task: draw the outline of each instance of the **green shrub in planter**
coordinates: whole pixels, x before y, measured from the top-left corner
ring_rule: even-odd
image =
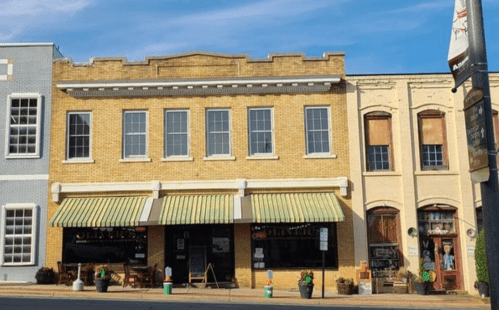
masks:
[[[485,240],[484,229],[478,235],[476,242],[475,249],[475,259],[477,280],[474,285],[475,289],[479,291],[480,296],[485,297],[489,297],[490,295],[488,282],[489,280],[487,265]]]

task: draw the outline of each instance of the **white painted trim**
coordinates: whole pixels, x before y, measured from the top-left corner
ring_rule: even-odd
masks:
[[[121,163],[126,163],[147,162],[151,162],[152,160],[151,158],[147,157],[131,157],[133,158],[119,159],[120,164]]]
[[[202,159],[207,160],[212,160],[212,158],[222,158],[222,160],[235,160],[235,158],[232,153],[232,128],[231,124],[232,120],[231,109],[229,108],[207,108],[205,111],[205,142],[206,156]],[[207,155],[208,153],[208,136],[209,134],[207,117],[208,113],[214,111],[227,111],[228,115],[229,137],[229,153],[227,154],[219,154]]]
[[[47,174],[40,174],[38,175],[0,175],[0,181],[20,181],[39,180],[47,180],[49,179],[49,175]]]
[[[333,142],[332,133],[331,114],[331,110],[329,105],[317,105],[315,106],[305,106],[304,112],[305,138],[306,143],[305,148],[306,153],[305,156],[309,156],[312,158],[317,158],[322,157],[326,158],[329,156],[337,156],[333,154]],[[307,114],[307,110],[319,109],[323,109],[326,108],[328,120],[328,132],[329,152],[318,152],[310,153],[308,147],[308,137]],[[309,157],[303,157],[308,159]]]
[[[63,160],[62,163],[65,164],[90,164],[95,163],[95,160],[91,158],[87,158],[89,159],[75,159]]]
[[[146,202],[143,209],[142,213],[139,219],[139,223],[142,222],[147,222],[149,218],[152,208],[152,203],[153,205],[154,198],[147,198]]]
[[[93,163],[94,161],[92,158],[92,148],[93,118],[92,111],[67,111],[66,122],[66,160],[63,161],[63,163]],[[89,120],[89,156],[86,158],[81,157],[73,158],[69,159],[69,131],[70,133],[69,127],[70,123],[69,120],[71,114],[89,114]]]
[[[100,183],[52,183],[51,190],[53,197],[53,201],[58,202],[60,193],[111,192],[140,191],[152,191],[157,199],[160,190],[198,190],[221,189],[238,190],[238,195],[243,196],[245,189],[275,189],[298,188],[322,188],[339,187],[342,196],[346,196],[348,188],[348,177],[338,177],[334,178],[295,179],[249,179],[197,181],[191,181],[161,182],[157,181],[147,182]]]
[[[122,157],[120,161],[120,162],[135,161],[151,161],[148,155],[149,143],[149,114],[147,110],[124,110],[122,116]],[[131,114],[133,113],[145,113],[146,118],[145,122],[146,122],[145,134],[146,136],[146,145],[145,154],[141,155],[125,157],[125,117],[127,114]]]
[[[29,159],[40,158],[41,142],[41,124],[43,120],[41,118],[43,106],[43,96],[39,93],[13,93],[7,96],[6,126],[5,139],[5,158],[10,159],[15,159],[20,158]],[[26,124],[27,127],[35,127],[36,132],[35,153],[33,154],[10,154],[9,149],[10,132],[10,128],[11,108],[13,99],[37,99],[36,122],[36,126],[31,126]]]
[[[337,155],[336,154],[318,153],[313,153],[315,154],[308,155],[304,155],[303,158],[306,159],[336,159],[337,157]],[[316,154],[318,155],[313,155]]]
[[[274,120],[274,116],[273,107],[251,107],[247,109],[247,125],[248,133],[247,131],[248,137],[248,148],[249,154],[246,158],[261,157],[272,157],[275,153],[275,139]],[[250,112],[253,110],[270,110],[271,131],[272,147],[271,153],[257,153],[251,154],[251,137]]]
[[[163,113],[163,119],[164,117],[163,126],[163,132],[164,136],[163,141],[163,158],[165,161],[174,160],[172,161],[178,160],[182,160],[186,161],[190,159],[191,160],[193,159],[190,155],[190,138],[191,140],[190,131],[190,110],[188,109],[165,109]],[[174,113],[176,112],[185,112],[187,116],[187,155],[178,156],[180,155],[178,155],[166,156],[166,146],[167,142],[166,140],[167,136],[166,131],[166,119],[167,119],[166,115],[169,113]]]
[[[335,84],[341,81],[340,77],[333,76],[331,77],[319,77],[297,78],[262,79],[249,79],[233,80],[229,79],[211,80],[172,81],[163,81],[125,82],[104,82],[82,83],[56,83],[58,89],[65,90],[71,88],[73,89],[78,88],[102,88],[125,87],[170,87],[175,86],[179,87],[196,86],[207,86],[230,85],[230,86],[237,85],[246,86],[249,84],[255,85],[256,84],[282,84],[305,83],[328,83]]]
[[[266,155],[253,155],[251,156],[247,156],[246,159],[249,160],[278,160],[279,158],[279,156],[277,155],[270,155],[272,156]]]
[[[160,160],[164,162],[170,162],[191,161],[195,160],[191,157],[185,156],[184,157],[178,156],[172,156],[165,158],[161,158]]]
[[[55,46],[55,44],[50,42],[45,42],[47,43],[40,42],[42,43],[0,43],[0,46],[14,46],[18,47],[29,46]]]
[[[1,225],[0,234],[0,266],[30,266],[35,265],[35,254],[37,251],[38,245],[37,234],[36,233],[38,229],[38,205],[31,203],[10,203],[2,206],[0,221]],[[31,239],[32,240],[31,244],[30,263],[4,263],[5,231],[6,227],[5,223],[6,217],[6,213],[7,209],[32,209],[32,210]]]
[[[203,157],[203,160],[208,161],[232,161],[236,159],[236,157],[235,156],[225,155],[213,155],[209,157]]]

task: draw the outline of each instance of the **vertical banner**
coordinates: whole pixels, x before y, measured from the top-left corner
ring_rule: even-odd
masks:
[[[448,57],[448,63],[454,78],[455,82],[454,90],[462,84],[467,79],[471,76],[471,62],[470,58],[471,52],[469,48],[468,36],[466,4],[466,0],[455,0],[455,5],[450,43]]]

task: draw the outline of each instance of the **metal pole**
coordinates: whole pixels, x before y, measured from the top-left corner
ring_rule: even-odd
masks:
[[[323,262],[322,271],[322,298],[324,298],[325,282],[324,284],[325,278],[325,251],[322,251],[322,258]]]
[[[491,309],[495,310],[499,308],[499,242],[499,204],[499,192],[498,175],[496,158],[497,154],[494,141],[494,132],[491,103],[489,81],[482,13],[482,5],[481,0],[467,0],[466,3],[468,27],[469,45],[472,56],[472,82],[473,88],[478,88],[483,90],[485,111],[488,155],[490,174],[489,181],[481,183],[481,193],[485,232],[487,262],[489,277],[489,286],[491,294]]]

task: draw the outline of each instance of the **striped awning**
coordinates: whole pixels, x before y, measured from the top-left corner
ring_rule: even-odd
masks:
[[[226,224],[233,223],[234,195],[183,195],[181,196],[167,196],[163,198],[163,202],[159,218],[159,225],[199,224]]]
[[[309,222],[340,222],[344,220],[344,215],[338,200],[334,193],[288,193],[286,194],[255,194],[251,195],[251,202],[253,218],[253,223],[286,223]]]
[[[139,219],[146,205],[147,197],[109,197],[105,198],[65,198],[48,224],[52,227],[106,227],[129,226],[139,226]]]

